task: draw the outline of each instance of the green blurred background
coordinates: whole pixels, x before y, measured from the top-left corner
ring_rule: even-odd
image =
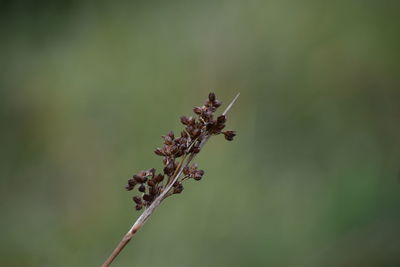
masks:
[[[162,166],[159,158],[152,153],[153,149],[161,144],[160,135],[170,130],[180,131],[179,115],[190,114],[193,106],[203,103],[209,91],[214,91],[226,105],[238,91],[241,96],[229,115],[228,128],[239,131],[235,142],[225,142],[222,137],[212,138],[196,161],[207,173],[201,182],[188,182],[182,195],[171,197],[161,206],[117,259],[116,266],[400,266],[400,68],[399,1],[241,1],[0,1],[0,116],[1,120],[0,185],[0,266],[100,266],[138,215],[131,200],[132,193],[123,190],[127,179],[139,170]]]

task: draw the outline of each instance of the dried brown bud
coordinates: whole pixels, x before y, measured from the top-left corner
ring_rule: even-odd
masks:
[[[154,149],[154,153],[157,155],[161,156],[165,156],[165,153],[162,149],[158,148],[155,150]]]
[[[198,115],[200,115],[202,112],[203,111],[201,107],[194,107],[193,110],[193,112],[197,114]]]
[[[205,111],[204,114],[203,112],[201,116],[205,121],[209,122],[207,121],[212,121],[213,119],[213,111],[209,110]]]
[[[152,187],[149,189],[149,193],[153,196],[157,195],[157,191],[158,191],[156,187]]]
[[[154,177],[155,171],[156,171],[155,168],[150,168],[152,169],[147,170],[147,175],[145,176],[149,176]]]
[[[219,108],[217,107],[221,106],[222,102],[217,100],[216,99],[213,103],[213,105],[215,108]]]
[[[153,198],[151,195],[145,194],[143,196],[143,200],[150,202],[154,199]]]
[[[216,98],[214,93],[212,92],[210,92],[208,98],[210,102],[214,102]]]
[[[167,136],[168,135],[173,141],[174,137],[174,134],[172,131],[168,132]]]
[[[154,182],[156,183],[160,183],[162,180],[163,182],[164,176],[165,175],[159,174],[154,177]]]
[[[174,194],[178,194],[182,192],[183,190],[184,189],[182,184],[180,183],[178,183],[174,188],[173,192]]]
[[[178,146],[174,145],[172,147],[171,145],[170,152],[170,153],[174,155],[175,154],[177,153],[179,149]]]
[[[156,182],[152,179],[150,180],[148,180],[147,184],[150,186],[155,186]]]
[[[182,131],[181,134],[182,139],[183,138],[187,138],[188,136],[187,132],[186,131]]]
[[[183,169],[184,176],[185,175],[189,175],[190,171],[189,173],[189,167],[187,166],[186,165]]]
[[[231,141],[233,140],[234,136],[236,136],[236,135],[235,131],[227,131],[223,132],[223,133],[226,140]]]
[[[201,177],[203,176],[199,175],[196,174],[193,178],[197,181],[201,180],[203,178]]]
[[[137,211],[141,210],[143,206],[141,204],[137,204],[135,207],[135,208]]]
[[[134,175],[133,177],[137,183],[142,183],[146,181],[147,179],[148,178],[138,175]]]
[[[141,184],[138,189],[140,192],[145,192],[145,188],[146,189],[144,185],[145,184]]]
[[[224,115],[220,115],[217,119],[218,124],[222,124],[226,122],[226,116]]]
[[[218,132],[225,128],[225,124],[217,124],[216,127],[215,126],[217,132]]]
[[[129,191],[133,190],[134,187],[128,184],[125,186],[125,188],[128,192]]]
[[[213,128],[214,130],[217,125],[217,122],[215,121],[210,121],[208,124],[207,122],[206,129],[212,132]]]
[[[201,132],[200,130],[196,128],[197,129],[194,129],[191,133],[193,138],[195,138],[199,136]]]
[[[195,123],[196,122],[194,118],[193,117],[189,117],[188,120],[188,125],[192,125],[192,127]]]
[[[168,135],[167,135],[163,137],[164,139],[164,143],[168,145],[171,145],[173,142],[172,143],[173,139]]]
[[[142,202],[141,198],[137,196],[135,196],[132,198],[135,203],[137,204],[141,204]]]
[[[173,163],[172,161],[168,163],[166,167],[165,165],[164,172],[165,174],[169,176],[171,176],[173,173],[175,169],[174,162]]]
[[[184,150],[182,149],[180,149],[180,151],[179,149],[175,155],[176,158],[180,157],[184,154]]]
[[[193,176],[194,179],[198,181],[201,180],[202,176],[204,175],[204,171],[203,170],[199,170],[195,172]]]
[[[183,115],[180,119],[181,123],[185,125],[189,124],[188,123],[188,117],[184,116]]]
[[[133,190],[136,184],[137,184],[135,180],[132,178],[128,180],[128,184],[124,187],[129,191]]]

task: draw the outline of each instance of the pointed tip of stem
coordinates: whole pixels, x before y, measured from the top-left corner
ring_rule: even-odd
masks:
[[[222,114],[222,115],[226,115],[228,111],[229,111],[236,101],[240,95],[240,93],[238,93],[235,97],[230,103]]]

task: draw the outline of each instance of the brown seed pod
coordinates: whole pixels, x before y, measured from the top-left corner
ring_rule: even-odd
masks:
[[[159,174],[154,177],[154,182],[156,183],[160,183],[162,180],[163,182],[164,176],[165,175]]]
[[[164,139],[164,143],[168,145],[170,145],[174,143],[172,141],[174,140],[168,135],[167,135],[163,137]]]
[[[128,183],[125,187],[128,191],[133,190],[136,184],[137,184],[135,180],[132,178],[128,180]]]
[[[184,153],[184,150],[183,149],[179,149],[175,155],[176,159],[177,158],[181,157]]]
[[[213,105],[215,108],[219,108],[217,107],[221,106],[222,102],[217,100],[216,99],[213,103]]]
[[[134,175],[133,177],[136,182],[138,183],[142,183],[146,181],[147,179],[148,178],[138,175]]]
[[[172,146],[171,147],[170,151],[172,155],[175,155],[179,150],[178,146],[174,145]]]
[[[217,126],[216,124],[216,129],[218,132],[218,133],[223,129],[225,128],[225,124],[218,124]]]
[[[156,169],[154,168],[152,168],[148,170],[149,175],[152,177],[154,177],[154,176]]]
[[[168,135],[173,141],[174,139],[174,134],[172,131],[168,132],[167,136]]]
[[[195,172],[193,176],[194,179],[198,181],[201,180],[204,174],[204,171],[203,170],[199,170]]]
[[[214,102],[216,98],[215,94],[212,92],[210,92],[208,98],[210,102]]]
[[[157,155],[161,156],[165,156],[165,152],[162,150],[164,149],[158,148],[154,150],[154,153]]]
[[[188,120],[189,122],[188,117],[184,116],[183,116],[180,118],[181,123],[185,125],[188,125]]]
[[[234,136],[236,136],[236,135],[235,131],[227,131],[223,132],[223,133],[226,140],[231,141],[233,140]]]
[[[218,116],[217,120],[218,124],[222,124],[226,122],[226,116],[225,115],[222,115]]]
[[[186,165],[183,169],[184,176],[185,175],[189,175],[189,167],[187,166]]]
[[[165,174],[169,176],[170,176],[174,173],[175,167],[174,162],[172,161],[168,163],[166,167],[165,165],[164,172]]]
[[[178,194],[182,192],[184,188],[182,184],[180,182],[175,188],[174,186],[173,194]]]
[[[136,204],[141,204],[142,202],[141,198],[137,196],[135,196],[134,195],[133,200]]]
[[[183,138],[187,138],[188,136],[187,132],[185,131],[181,131],[181,137]]]
[[[133,190],[134,187],[128,184],[125,186],[125,188],[128,192],[129,191]]]
[[[195,175],[193,178],[194,178],[194,180],[198,181],[202,179],[202,176]]]
[[[154,199],[153,198],[151,195],[145,194],[143,196],[143,200],[150,202]]]
[[[196,122],[194,118],[193,117],[189,117],[188,120],[188,125],[189,125],[193,126],[195,123]]]
[[[144,185],[145,184],[141,184],[139,188],[137,189],[141,192],[145,192],[145,188],[146,189]]]
[[[194,113],[198,115],[202,114],[203,110],[201,107],[194,107],[193,110]]]
[[[150,195],[154,196],[157,195],[158,190],[157,189],[156,187],[150,187],[149,190]]]
[[[148,186],[155,186],[156,182],[152,179],[147,181]]]
[[[202,132],[198,129],[194,129],[191,133],[193,138],[197,138],[200,134]]]

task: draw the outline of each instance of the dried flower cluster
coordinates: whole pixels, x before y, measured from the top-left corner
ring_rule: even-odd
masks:
[[[131,192],[136,186],[141,195],[132,197],[137,210],[145,209],[137,219],[110,255],[102,265],[104,267],[108,267],[125,247],[135,234],[144,224],[154,211],[166,197],[183,192],[183,181],[190,179],[201,180],[204,174],[203,170],[198,169],[197,164],[192,164],[192,161],[202,148],[209,138],[213,135],[223,134],[226,140],[232,141],[235,135],[235,131],[222,131],[225,127],[227,113],[231,108],[239,96],[239,94],[233,99],[220,116],[214,118],[214,114],[221,103],[216,98],[214,93],[210,93],[206,102],[203,106],[194,108],[195,118],[182,116],[181,121],[184,126],[184,129],[176,139],[173,132],[169,132],[166,136],[162,136],[164,142],[162,148],[157,148],[154,152],[163,158],[164,167],[162,173],[156,173],[154,168],[142,171],[134,175],[128,182],[126,189]]]
[[[162,173],[156,174],[156,170],[153,168],[147,170],[141,171],[128,180],[126,187],[127,190],[132,190],[137,186],[141,195],[132,197],[137,210],[150,206],[153,201],[172,183],[174,183],[166,196],[181,193],[183,189],[182,181],[189,179],[200,180],[204,174],[204,170],[199,170],[197,164],[193,164],[189,167],[190,161],[185,162],[185,159],[194,155],[200,152],[202,142],[211,135],[216,135],[223,134],[226,140],[232,141],[235,135],[235,131],[223,131],[227,119],[225,115],[221,115],[215,118],[215,113],[221,102],[217,100],[214,93],[210,93],[207,100],[203,106],[193,108],[193,112],[197,115],[194,117],[181,116],[180,121],[185,127],[177,138],[172,131],[163,137],[163,147],[155,149],[154,153],[162,157],[164,166]],[[179,179],[175,179],[183,172],[183,177]]]

